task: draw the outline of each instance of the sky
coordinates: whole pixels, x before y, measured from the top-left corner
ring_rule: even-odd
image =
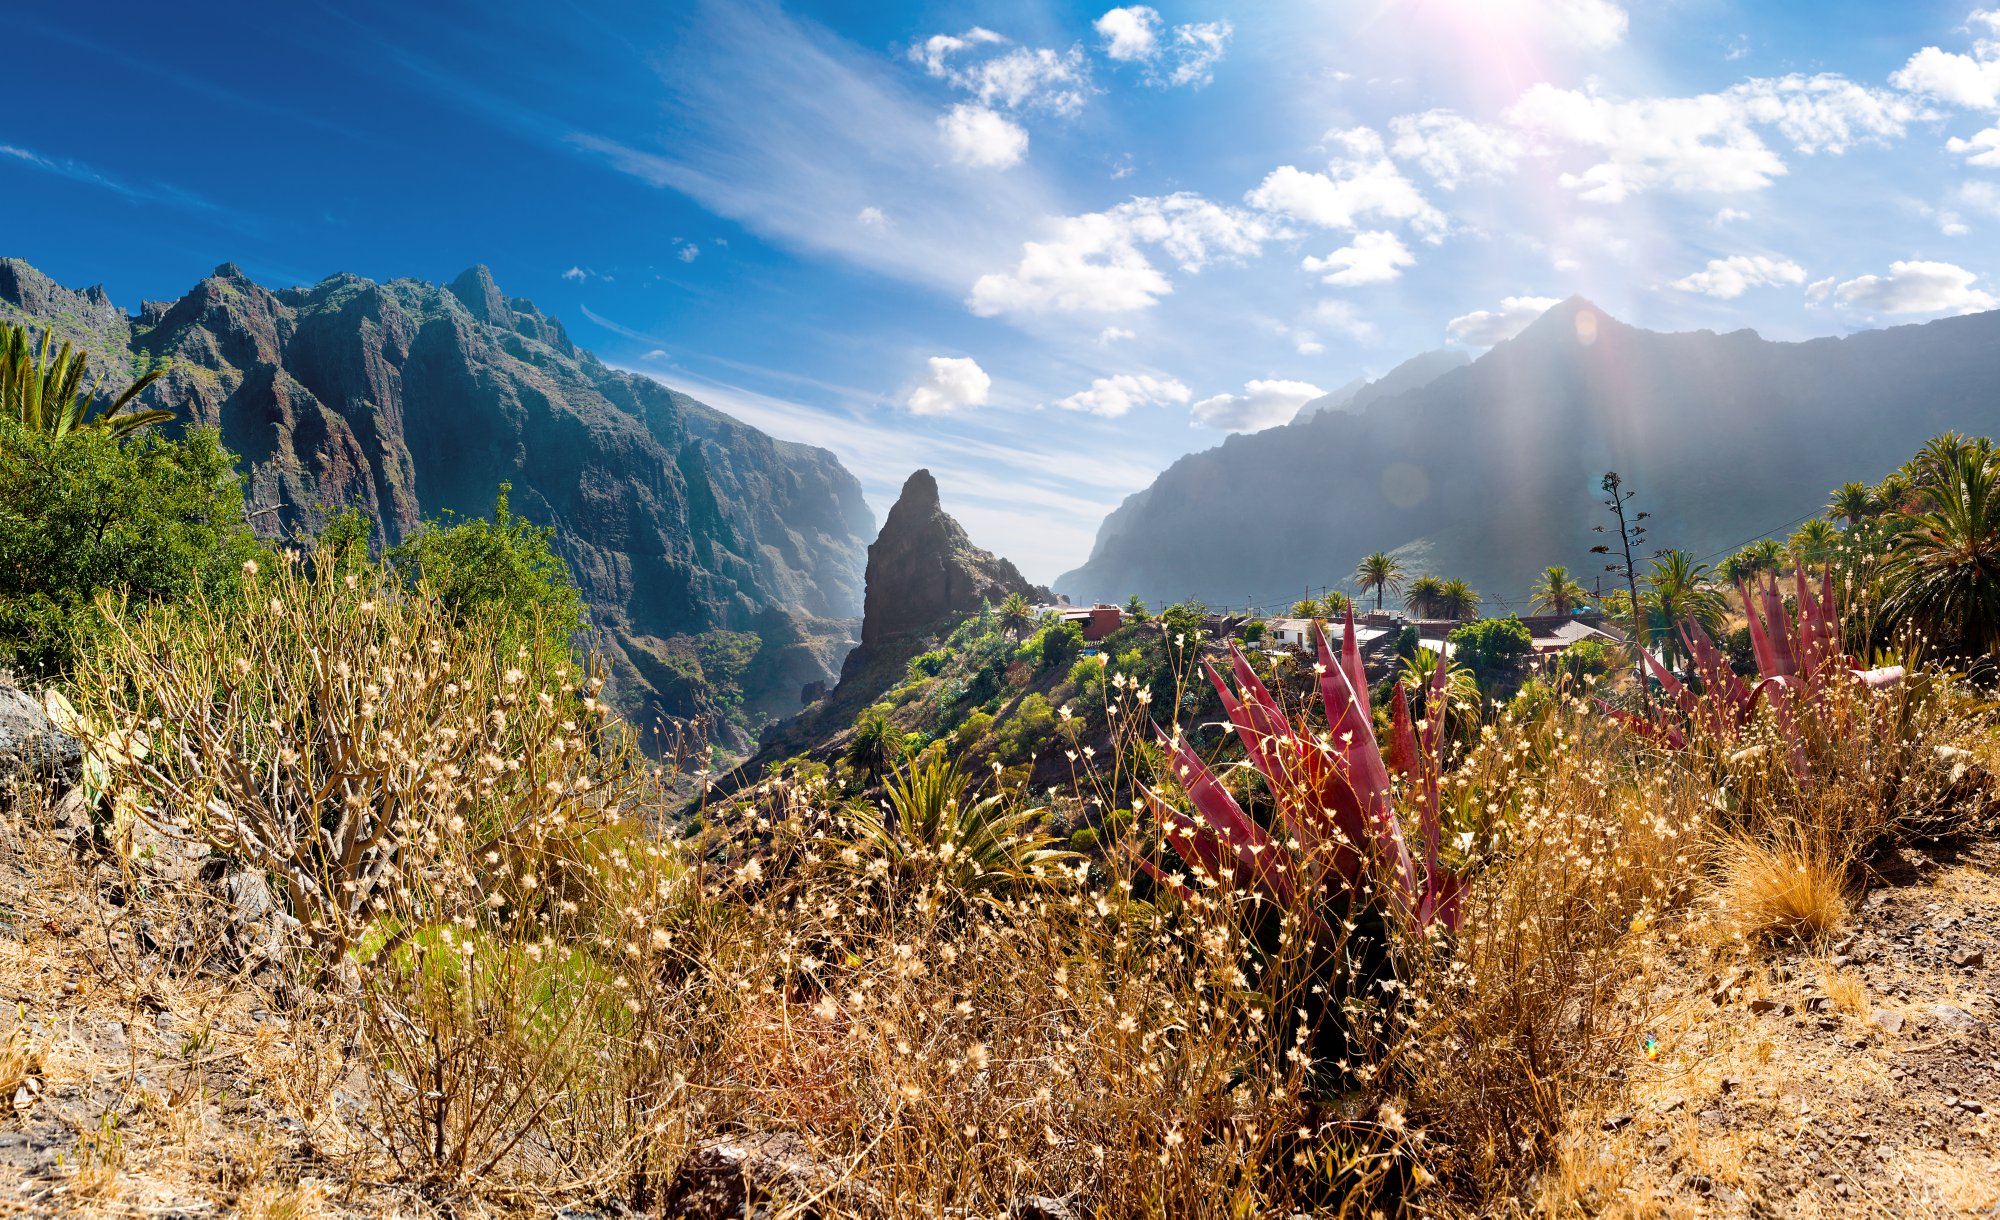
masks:
[[[443,281],[485,262],[507,294],[531,298],[609,363],[658,378],[779,437],[826,446],[861,479],[879,520],[912,469],[928,466],[971,536],[1044,582],[1085,559],[1102,516],[1179,456],[1284,421],[1309,398],[1442,345],[1477,354],[1575,292],[1631,323],[1662,330],[1749,328],[1795,340],[2000,306],[2000,12],[1933,0],[1651,0],[1210,0],[1142,5],[987,2],[319,3],[170,5],[78,1],[10,14],[10,71],[0,78],[0,249],[75,287],[101,282],[124,308],[179,295],[224,260],[274,288],[346,273]]]

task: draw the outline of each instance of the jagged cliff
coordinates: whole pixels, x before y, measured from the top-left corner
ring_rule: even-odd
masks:
[[[807,752],[829,754],[838,745],[857,713],[903,679],[908,661],[986,603],[995,606],[1016,592],[1038,604],[1054,599],[1048,589],[1028,583],[1012,562],[975,546],[959,523],[942,509],[938,484],[927,469],[911,474],[868,552],[865,611],[861,644],[846,656],[838,686],[807,711],[764,732],[758,753],[723,788],[760,777],[766,764]]]
[[[730,715],[738,698],[752,723],[795,707],[800,684],[831,674],[842,629],[820,621],[852,618],[862,603],[862,549],[874,526],[858,483],[830,452],[774,439],[653,380],[607,367],[526,300],[504,296],[485,267],[472,268],[447,285],[335,275],[311,287],[269,291],[226,263],[174,303],[146,302],[135,317],[118,310],[101,288],[72,292],[18,260],[0,260],[0,320],[22,320],[80,344],[116,377],[156,367],[166,372],[141,402],[174,408],[189,423],[215,425],[242,460],[255,522],[265,535],[284,536],[337,506],[357,505],[378,520],[387,545],[445,509],[472,516],[490,511],[498,484],[510,481],[514,511],[558,530],[558,545],[578,576],[628,708],[638,716]],[[722,653],[736,658],[728,675],[706,672]]]
[[[1376,549],[1400,551],[1410,571],[1465,578],[1484,591],[1493,610],[1520,609],[1534,576],[1545,564],[1566,564],[1588,582],[1604,565],[1589,552],[1605,519],[1598,480],[1615,468],[1652,516],[1649,544],[1715,555],[1819,511],[1832,488],[1849,479],[1878,479],[1940,430],[2000,431],[2000,311],[1799,343],[1769,342],[1751,331],[1662,334],[1625,325],[1575,297],[1477,360],[1351,410],[1322,411],[1181,459],[1105,519],[1087,564],[1056,579],[1055,588],[1075,599],[1195,596],[1234,606],[1250,598],[1280,605],[1309,585],[1343,584],[1361,556]]]

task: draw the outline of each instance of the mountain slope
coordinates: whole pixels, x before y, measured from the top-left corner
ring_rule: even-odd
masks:
[[[1073,598],[1196,596],[1227,604],[1294,597],[1304,584],[1344,583],[1360,556],[1377,548],[1401,550],[1412,570],[1466,578],[1490,596],[1519,602],[1542,565],[1564,563],[1589,583],[1603,564],[1588,552],[1604,514],[1598,484],[1606,469],[1617,469],[1653,519],[1649,543],[1709,555],[1786,527],[1824,503],[1830,489],[1846,479],[1879,477],[1939,430],[2000,431],[2000,311],[1799,343],[1767,342],[1753,332],[1660,334],[1629,327],[1574,297],[1467,367],[1448,371],[1417,389],[1377,399],[1355,414],[1324,412],[1184,458],[1106,517],[1089,560],[1054,583]]]
[[[147,302],[136,317],[119,312],[100,288],[73,293],[18,260],[0,261],[0,321],[24,320],[88,347],[114,380],[152,366],[167,371],[141,402],[175,408],[187,422],[216,425],[242,461],[259,530],[281,537],[341,506],[356,505],[378,520],[389,545],[445,510],[472,516],[490,512],[498,484],[509,481],[514,511],[558,530],[558,545],[577,574],[629,708],[641,716],[729,715],[740,698],[753,721],[794,710],[799,685],[834,672],[840,658],[810,638],[847,633],[810,619],[849,619],[861,612],[863,550],[875,530],[858,483],[828,451],[777,440],[646,378],[610,368],[571,342],[560,324],[523,299],[505,297],[482,266],[446,285],[337,275],[311,287],[269,292],[226,263],[175,303]],[[728,675],[704,672],[699,638],[713,632],[754,633],[720,652],[757,654]]]

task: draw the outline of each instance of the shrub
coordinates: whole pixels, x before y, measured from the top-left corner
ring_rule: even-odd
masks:
[[[390,562],[415,587],[427,587],[447,612],[462,622],[489,616],[498,626],[501,642],[510,649],[526,645],[545,665],[556,666],[570,659],[573,639],[586,625],[581,595],[566,564],[554,551],[554,527],[538,527],[509,511],[510,484],[501,484],[492,518],[458,519],[448,510],[441,521],[427,522],[389,554]]]
[[[1100,695],[1105,684],[1107,667],[1106,659],[1101,655],[1079,657],[1071,666],[1066,680],[1079,691],[1093,697]]]
[[[1609,673],[1620,664],[1620,660],[1600,640],[1586,639],[1571,645],[1561,653],[1560,662],[1563,671],[1579,677],[1600,677]]]
[[[1040,666],[1046,669],[1055,669],[1071,665],[1079,655],[1085,644],[1082,628],[1077,623],[1065,621],[1053,624],[1038,633],[1040,645]]]
[[[1239,630],[1237,638],[1246,644],[1254,644],[1260,642],[1267,633],[1266,624],[1261,620],[1253,620],[1245,623]]]
[[[1531,652],[1533,645],[1531,634],[1515,615],[1504,619],[1484,619],[1453,629],[1448,638],[1454,649],[1454,659],[1481,676],[1509,667]]]
[[[932,677],[939,673],[950,659],[950,654],[944,650],[938,649],[921,653],[910,659],[907,665],[907,675],[909,680],[913,682]]]
[[[1039,693],[1029,693],[1023,697],[1000,724],[995,735],[997,756],[1005,763],[1022,762],[1037,751],[1054,733],[1054,713],[1047,699]]]
[[[92,600],[102,591],[137,604],[181,602],[198,595],[218,602],[233,595],[244,562],[269,560],[248,529],[233,459],[213,429],[192,429],[179,441],[150,433],[124,444],[104,428],[81,428],[59,438],[37,433],[0,414],[0,665],[49,676],[68,672],[77,661],[78,649],[103,626]]]

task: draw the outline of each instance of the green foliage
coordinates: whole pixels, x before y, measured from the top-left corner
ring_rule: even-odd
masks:
[[[1246,644],[1254,644],[1263,640],[1267,633],[1266,624],[1261,620],[1252,620],[1245,623],[1239,631],[1237,638]]]
[[[1586,639],[1573,644],[1562,653],[1561,660],[1563,667],[1577,676],[1601,676],[1608,673],[1620,663],[1620,658],[1600,640]],[[1747,629],[1744,633],[1747,640]]]
[[[1018,639],[1033,620],[1032,608],[1022,595],[1017,592],[1008,595],[998,610],[997,617],[1001,630]]]
[[[966,718],[959,726],[954,735],[954,746],[961,752],[971,749],[984,739],[991,730],[995,720],[993,714],[982,711],[976,711]]]
[[[1414,656],[1421,647],[1420,641],[1421,635],[1416,627],[1406,625],[1401,629],[1392,647],[1394,655],[1402,659],[1407,660]]]
[[[389,551],[389,561],[411,586],[428,588],[461,622],[489,616],[498,624],[504,646],[529,649],[545,663],[571,654],[573,637],[586,626],[582,597],[565,562],[553,551],[554,527],[538,527],[509,511],[509,484],[501,484],[492,518],[459,519],[448,511],[442,521],[426,522],[405,542]]]
[[[1041,693],[1031,693],[1024,696],[1000,724],[994,736],[996,753],[1002,762],[1011,763],[1024,761],[1037,752],[1053,735],[1055,719],[1053,708]]]
[[[1378,611],[1383,609],[1384,593],[1402,593],[1404,570],[1401,561],[1386,553],[1378,551],[1366,556],[1358,563],[1354,578],[1357,586],[1364,595],[1373,590]]]
[[[1073,831],[1069,837],[1069,846],[1072,851],[1082,854],[1094,852],[1098,846],[1100,835],[1098,829],[1092,826],[1084,826]]]
[[[934,755],[897,771],[886,785],[884,811],[862,805],[852,816],[860,831],[850,842],[867,860],[881,862],[891,880],[953,899],[1001,900],[1011,892],[1059,883],[1065,875],[1059,866],[1073,857],[1034,828],[1045,811],[1011,804],[1002,792],[975,801],[968,779],[955,761]]]
[[[1164,627],[1169,643],[1177,647],[1197,645],[1204,637],[1202,624],[1208,609],[1203,603],[1191,600],[1170,605],[1161,611],[1159,618]],[[1183,639],[1185,643],[1173,643]]]
[[[1480,676],[1509,667],[1532,651],[1532,635],[1516,616],[1504,619],[1483,619],[1453,629],[1448,638],[1454,649],[1455,660]]]
[[[213,429],[193,429],[180,441],[149,433],[127,444],[105,429],[81,428],[58,438],[0,414],[0,665],[49,676],[70,670],[82,644],[104,626],[92,603],[100,592],[144,602],[180,602],[198,591],[219,600],[236,588],[245,562],[270,558],[248,531],[234,460]]]
[[[1107,672],[1106,659],[1101,655],[1079,657],[1070,667],[1067,677],[1068,682],[1080,692],[1095,697],[1101,693]]]
[[[1038,633],[1040,644],[1039,663],[1044,668],[1051,669],[1067,666],[1075,661],[1085,645],[1083,632],[1079,624],[1065,621],[1050,625]]]
[[[1967,451],[1936,457],[1935,508],[1904,518],[1884,572],[1890,589],[1885,609],[1893,620],[1952,643],[1965,653],[1991,655],[2000,650],[2000,475],[1986,451]]]
[[[863,711],[855,723],[853,735],[843,753],[843,761],[865,774],[871,784],[879,780],[899,753],[902,742],[901,734],[888,722],[889,707],[884,704],[876,704]]]
[[[908,662],[907,675],[910,681],[914,682],[937,675],[950,660],[950,654],[942,649],[935,649],[917,655]]]
[[[1124,608],[1124,618],[1134,623],[1143,623],[1150,617],[1147,605],[1137,594],[1133,594],[1128,600]]]
[[[54,441],[82,430],[99,431],[115,440],[123,440],[149,424],[171,420],[173,412],[162,410],[134,411],[121,415],[139,394],[162,375],[161,369],[148,372],[111,399],[105,410],[93,416],[91,410],[103,385],[101,377],[86,388],[87,356],[65,341],[59,351],[51,352],[52,329],[44,330],[38,347],[31,342],[26,326],[0,326],[0,415]]]
[[[1589,591],[1572,578],[1565,566],[1553,565],[1544,569],[1531,593],[1531,603],[1534,608],[1552,614],[1566,616],[1589,600]]]

